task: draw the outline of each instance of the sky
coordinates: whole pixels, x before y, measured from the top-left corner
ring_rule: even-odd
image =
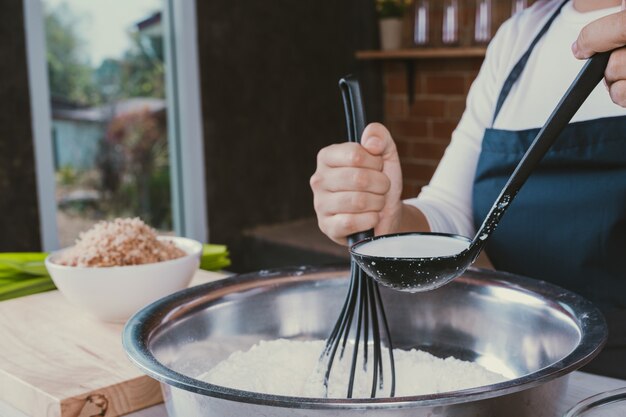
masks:
[[[104,58],[119,58],[130,45],[127,31],[137,22],[149,16],[155,11],[162,9],[163,0],[41,0],[46,9],[50,7],[54,8],[64,3],[66,4],[80,23],[76,29],[77,33],[85,40],[84,52],[88,54],[88,58],[92,65],[98,66]]]

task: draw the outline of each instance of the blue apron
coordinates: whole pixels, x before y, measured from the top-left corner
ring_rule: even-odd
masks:
[[[486,246],[486,252],[497,269],[548,281],[578,293],[589,299],[602,309],[609,323],[609,342],[602,353],[586,370],[626,378],[626,116],[599,119],[569,124],[521,190]],[[488,128],[485,132],[473,187],[473,218],[477,229],[480,225],[509,177],[540,129],[516,131]],[[513,69],[504,84],[496,105],[494,122],[511,89],[521,74],[533,49],[560,12],[560,7],[542,29]]]

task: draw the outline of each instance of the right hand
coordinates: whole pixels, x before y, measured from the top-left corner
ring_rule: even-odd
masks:
[[[310,179],[310,184],[314,194],[314,205],[320,229],[336,243],[347,244],[346,236],[373,228],[376,235],[392,233],[398,229],[402,214],[402,177],[399,156],[394,142],[389,132],[382,124],[374,123],[367,126],[362,135],[361,145],[354,143],[346,143],[331,145],[322,149],[318,154],[316,171]]]

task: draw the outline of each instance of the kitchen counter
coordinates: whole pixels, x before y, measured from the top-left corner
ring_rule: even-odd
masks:
[[[0,360],[0,417],[57,417],[59,405],[66,410],[63,414],[73,417],[88,417],[95,414],[84,408],[86,394],[101,393],[115,399],[110,405],[110,414],[138,417],[163,417],[167,415],[163,404],[157,404],[160,400],[158,384],[144,375],[128,361],[121,347],[119,336],[121,325],[98,324],[83,317],[78,317],[81,313],[68,304],[57,291],[0,303],[0,334],[4,335],[0,340],[0,346],[6,354]],[[571,377],[567,394],[558,400],[557,417],[583,399],[601,392],[626,387],[626,381],[579,372],[574,372]],[[191,285],[195,285],[223,278],[227,275],[199,271]],[[75,325],[48,329],[63,320],[77,323]],[[48,338],[42,332],[57,336],[59,344]],[[24,317],[30,318],[28,329],[24,324]],[[20,404],[21,412],[15,404]]]
[[[0,302],[0,403],[21,411],[20,415],[39,417],[86,417],[99,414],[104,406],[107,417],[127,414],[162,402],[159,384],[147,376],[131,363],[123,349],[121,339],[123,324],[103,322],[91,317],[79,308],[69,303],[58,290]],[[198,270],[190,285],[196,285],[223,278],[229,275]],[[0,415],[16,415],[2,410],[9,407],[2,407]]]

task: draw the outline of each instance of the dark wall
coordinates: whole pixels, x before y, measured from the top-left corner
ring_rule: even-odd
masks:
[[[377,68],[368,63],[360,64],[353,58],[357,49],[371,49],[378,46],[373,2],[357,0],[331,2],[282,0],[267,2],[211,0],[198,2],[198,32],[202,91],[209,229],[211,241],[229,244],[236,264],[240,241],[242,230],[258,224],[270,224],[313,215],[312,197],[308,182],[315,168],[316,153],[325,145],[344,140],[345,130],[342,106],[337,82],[342,75],[353,72],[361,77],[369,120],[378,120],[381,116],[381,88]]]
[[[22,1],[2,1],[0,5],[0,251],[35,251],[40,249],[40,237],[33,143],[31,125],[23,9]]]

